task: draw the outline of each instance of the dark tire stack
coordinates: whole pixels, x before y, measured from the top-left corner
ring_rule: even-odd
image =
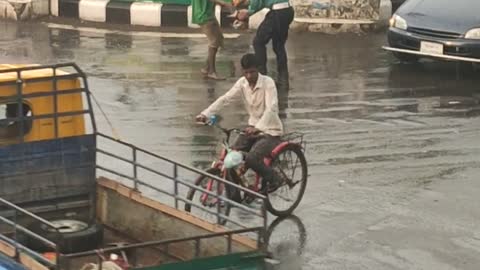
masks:
[[[67,254],[91,250],[98,248],[103,243],[103,226],[98,223],[89,224],[81,221],[68,219],[64,219],[60,220],[54,220],[49,222],[53,223],[60,230],[60,238],[56,231],[42,223],[34,223],[28,227],[29,230],[57,244],[61,253]],[[52,248],[46,245],[43,241],[30,237],[26,243],[30,249],[40,252],[52,251]]]

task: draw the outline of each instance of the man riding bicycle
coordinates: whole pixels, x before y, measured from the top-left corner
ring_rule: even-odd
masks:
[[[283,133],[283,126],[278,114],[279,113],[277,91],[275,83],[273,79],[265,75],[260,74],[258,70],[259,64],[254,54],[245,54],[241,60],[243,75],[227,93],[220,97],[199,115],[195,117],[197,121],[206,122],[208,118],[216,113],[231,103],[241,98],[249,115],[248,125],[243,132],[246,134],[241,134],[233,144],[231,148],[246,152],[245,163],[246,167],[250,168],[260,175],[263,179],[261,193],[269,193],[275,191],[285,180],[283,174],[279,173],[268,166],[264,164],[264,160],[280,142],[280,137]]]

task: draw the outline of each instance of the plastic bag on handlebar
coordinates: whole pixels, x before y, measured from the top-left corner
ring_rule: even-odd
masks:
[[[215,125],[217,123],[218,119],[219,118],[215,115],[213,115],[209,117],[208,124],[211,125]]]

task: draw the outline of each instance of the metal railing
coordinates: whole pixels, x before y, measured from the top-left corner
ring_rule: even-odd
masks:
[[[15,79],[9,80],[4,82],[0,82],[0,86],[13,86],[17,89],[15,95],[7,96],[0,96],[0,101],[2,97],[8,101],[18,105],[16,117],[11,117],[5,118],[5,120],[18,123],[18,138],[20,142],[24,142],[25,133],[24,126],[26,120],[47,119],[53,119],[54,123],[54,138],[59,138],[59,118],[67,116],[82,115],[88,114],[90,118],[93,132],[96,132],[96,125],[92,106],[91,95],[85,73],[74,63],[66,63],[64,64],[31,66],[16,68],[0,70],[0,74],[15,74]],[[30,116],[25,116],[23,112],[24,100],[29,99],[43,97],[49,97],[53,97],[53,112],[49,114],[34,115]],[[76,94],[78,93],[86,95],[87,109],[78,111],[62,112],[58,112],[58,97],[63,95]],[[34,83],[37,82],[52,82],[51,91],[32,93],[27,94],[23,92],[25,83]],[[58,81],[67,80],[78,79],[83,87],[59,90]],[[51,75],[40,76],[35,78],[25,78],[21,73],[36,70],[51,70]],[[62,72],[59,74],[58,70],[62,68],[69,68],[74,70],[74,72],[68,73]]]
[[[58,139],[60,136],[59,126],[63,117],[69,117],[73,116],[89,118],[89,122],[91,129],[90,135],[96,133],[96,124],[92,104],[92,95],[89,89],[86,74],[74,63],[63,63],[65,64],[43,65],[36,65],[7,69],[0,70],[0,76],[4,75],[10,79],[0,82],[0,87],[7,87],[7,89],[11,89],[11,93],[0,93],[0,104],[4,104],[8,105],[12,104],[17,106],[15,115],[0,116],[0,119],[9,123],[16,123],[17,133],[10,139],[16,139],[16,143],[23,144],[27,135],[30,130],[25,128],[28,123],[32,123],[32,127],[35,120],[51,119],[53,123],[53,139]],[[64,111],[59,111],[59,103],[62,96],[71,95],[76,94],[82,96],[86,102],[82,108],[72,109]],[[24,108],[36,98],[49,98],[53,104],[52,110],[45,113],[38,113],[35,108],[31,108],[31,115],[25,115]],[[26,168],[29,159],[25,155],[26,150],[23,148],[18,156],[19,164]],[[42,85],[42,91],[25,91],[25,88],[34,83],[40,83],[45,82],[47,86]],[[77,81],[79,85],[71,86],[67,90],[59,84],[66,80],[72,80]],[[93,220],[96,214],[96,208],[91,206],[90,216]],[[26,176],[29,172],[23,168],[16,176]],[[44,71],[43,73],[37,71]]]
[[[99,155],[103,155],[115,161],[125,162],[133,167],[129,174],[123,173],[118,168],[96,163],[96,171],[103,171],[129,181],[133,184],[133,189],[139,190],[143,187],[165,195],[173,199],[173,207],[180,210],[180,203],[187,203],[200,210],[214,215],[219,223],[223,219],[242,228],[238,230],[230,230],[220,233],[213,233],[193,237],[141,243],[129,245],[122,248],[131,249],[157,245],[163,245],[167,247],[173,243],[188,241],[195,241],[195,254],[200,254],[201,240],[216,237],[227,237],[227,253],[231,253],[232,243],[232,236],[236,234],[257,233],[257,248],[262,250],[267,224],[266,197],[234,183],[192,167],[182,164],[127,143],[97,132],[88,83],[82,70],[74,62],[65,64],[23,67],[5,70],[0,70],[0,74],[9,73],[15,73],[15,79],[7,82],[0,82],[0,86],[11,86],[16,88],[15,94],[7,97],[0,97],[0,102],[9,102],[17,104],[17,116],[6,118],[6,121],[17,122],[19,131],[18,137],[20,143],[24,143],[25,131],[24,126],[27,120],[32,121],[38,119],[53,119],[54,138],[59,138],[59,118],[67,116],[86,115],[90,116],[92,131],[97,136],[97,140],[102,138],[117,146],[121,145],[129,149],[129,157],[123,156],[108,148],[96,148],[97,160]],[[20,252],[24,252],[53,269],[58,269],[61,261],[66,255],[60,253],[58,244],[62,236],[58,229],[48,221],[17,206],[1,198],[0,204],[13,213],[13,217],[9,219],[0,215],[0,223],[13,228],[13,238],[0,233],[0,239],[14,246],[17,257]],[[182,188],[190,188],[229,204],[242,211],[261,220],[260,226],[242,224],[234,219],[221,213],[219,206],[212,208],[186,199],[185,193],[182,192]],[[221,193],[219,189],[215,192],[194,184],[179,175],[179,169],[197,176],[204,176],[227,187],[239,190],[261,201],[261,207],[260,211],[248,207],[235,201]],[[52,113],[28,116],[24,115],[23,106],[25,99],[51,96],[53,100],[53,109]],[[19,243],[17,237],[18,233],[24,234],[41,242],[55,250],[58,260],[54,263]],[[55,231],[58,236],[56,243],[44,238],[24,227],[19,225],[17,219],[20,214],[29,217]],[[80,111],[58,112],[58,96],[81,93],[86,95],[87,108]],[[52,88],[50,92],[36,93],[25,93],[23,88],[26,82],[30,83],[43,81],[52,83]],[[164,162],[171,167],[167,170],[162,170],[138,161],[140,154]],[[75,89],[59,90],[59,81],[68,79],[81,79],[81,86]],[[22,72],[42,69],[51,69],[52,74],[39,78],[26,78],[22,76]],[[153,182],[146,181],[141,175],[140,171],[147,172],[156,175],[158,179]],[[59,74],[58,68],[72,68],[75,72],[67,74]],[[161,189],[168,182],[173,184],[173,190]],[[27,161],[23,153],[19,161]],[[69,254],[71,258],[84,254]],[[91,211],[95,211],[96,207],[91,207]],[[113,251],[120,248],[107,249]],[[90,213],[95,216],[94,212]]]
[[[202,246],[202,241],[214,238],[222,238],[226,240],[226,247],[223,255],[231,254],[233,251],[233,236],[244,233],[255,231],[259,233],[263,231],[264,227],[253,227],[246,229],[241,229],[195,236],[171,239],[152,241],[126,245],[118,247],[106,248],[98,250],[68,254],[63,256],[64,261],[68,264],[68,261],[72,259],[92,256],[96,256],[99,270],[103,268],[102,262],[109,260],[103,255],[110,253],[114,253],[118,254],[122,252],[133,251],[144,248],[159,248],[167,255],[171,255],[169,251],[171,245],[189,242],[193,242],[194,246],[193,257],[189,259],[195,259],[201,257]],[[134,268],[138,265],[133,261],[128,261],[129,266]]]
[[[97,156],[97,169],[101,170],[128,180],[132,181],[134,190],[138,190],[140,186],[144,186],[150,189],[173,198],[173,207],[179,210],[179,202],[187,203],[197,208],[216,216],[218,223],[223,219],[242,228],[248,228],[248,226],[239,222],[228,216],[223,215],[218,207],[214,210],[207,206],[196,203],[192,200],[186,199],[185,194],[181,194],[179,187],[182,186],[193,189],[204,194],[206,194],[231,205],[245,212],[261,219],[263,228],[267,227],[266,196],[262,195],[244,187],[227,180],[190,166],[185,165],[122,141],[116,139],[105,134],[97,133],[98,137],[106,139],[110,142],[124,146],[128,148],[132,158],[127,158],[103,149],[97,146],[97,153],[126,163],[132,166],[131,175],[121,173],[115,168],[109,168],[104,165],[100,165]],[[186,180],[180,178],[178,174],[179,167],[197,176],[204,176],[224,185],[228,188],[237,189],[261,201],[261,211],[259,212],[236,201],[223,194],[207,190],[201,186],[197,186]],[[138,153],[145,154],[152,158],[160,160],[171,166],[170,174],[148,166],[144,165],[138,161]],[[157,181],[153,184],[142,180],[139,176],[139,169],[145,170],[157,176],[161,179],[169,180],[173,185],[173,191],[163,189],[159,187],[165,186],[165,182]],[[97,143],[101,141],[97,138]]]
[[[80,116],[89,115],[92,132],[96,132],[95,118],[93,112],[91,98],[85,73],[74,63],[64,63],[66,64],[46,65],[39,65],[0,70],[0,75],[5,74],[9,76],[14,75],[11,80],[0,82],[0,87],[12,87],[16,90],[9,95],[0,95],[0,102],[4,104],[13,104],[17,105],[15,116],[2,117],[3,121],[17,123],[18,131],[16,135],[19,143],[24,143],[28,130],[24,129],[27,121],[31,121],[43,119],[53,119],[54,138],[59,138],[59,118],[71,116]],[[7,233],[13,233],[13,237],[9,237],[5,234],[0,234],[0,239],[9,244],[15,248],[15,259],[19,260],[18,255],[23,252],[40,262],[53,269],[58,269],[58,263],[61,253],[58,244],[62,240],[62,235],[54,225],[46,220],[0,197],[0,203],[6,211],[13,213],[10,219],[0,215],[0,224],[9,228],[13,228]],[[43,97],[52,97],[53,103],[53,109],[51,113],[24,115],[24,104],[29,100]],[[59,112],[59,97],[73,94],[84,94],[87,102],[87,108],[82,110],[73,111]],[[47,247],[53,250],[56,254],[57,261],[53,262],[44,257],[37,252],[30,249],[21,243],[18,238],[20,233],[31,239],[39,241]],[[34,222],[45,226],[56,234],[56,242],[47,239],[18,224],[19,215],[25,216],[33,220]],[[25,84],[38,83],[40,82],[51,82],[51,88],[40,92],[26,93],[24,88]],[[59,89],[59,83],[63,80],[79,80],[80,87],[68,89]],[[41,70],[51,71],[37,77],[25,76],[25,73]],[[18,157],[18,161],[24,163],[28,160],[23,150],[22,155]],[[59,69],[69,69],[70,73],[60,72]],[[91,215],[95,215],[93,206]]]
[[[32,219],[39,224],[47,226],[50,229],[54,230],[56,234],[57,242],[61,240],[62,235],[59,231],[57,227],[48,221],[4,199],[0,198],[0,204],[13,212],[12,220],[0,216],[0,223],[13,228],[13,237],[8,237],[4,234],[0,234],[0,239],[11,245],[15,248],[15,258],[18,259],[19,254],[23,252],[52,268],[53,269],[58,269],[57,262],[52,262],[35,251],[32,250],[21,244],[17,236],[21,233],[25,234],[28,238],[34,238],[53,250],[56,254],[56,258],[59,259],[61,254],[60,251],[60,247],[55,243],[18,224],[17,221],[19,214],[24,215]]]

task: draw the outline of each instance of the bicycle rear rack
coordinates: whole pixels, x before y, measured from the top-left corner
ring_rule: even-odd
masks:
[[[306,149],[306,142],[304,139],[304,134],[299,132],[292,132],[286,134],[281,137],[282,141],[284,141],[297,144],[301,146],[303,151],[307,150]]]

